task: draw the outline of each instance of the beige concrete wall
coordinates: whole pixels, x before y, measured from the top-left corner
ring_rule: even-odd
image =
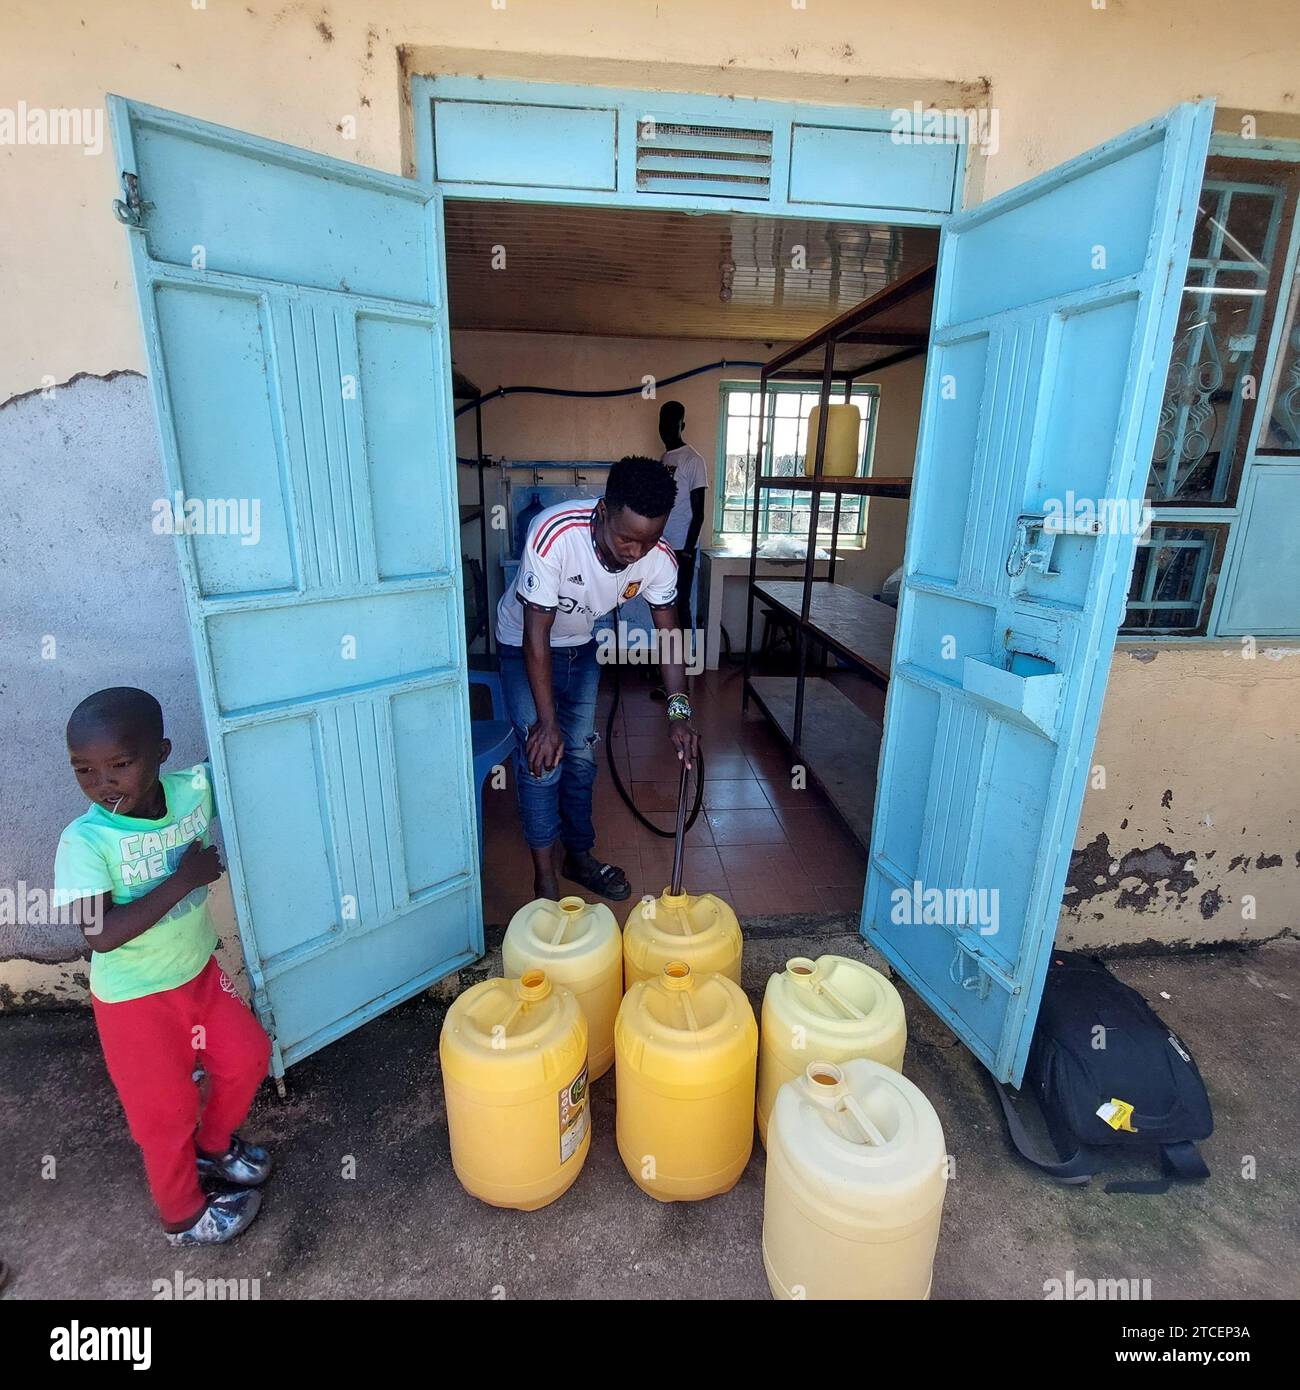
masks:
[[[484,447],[487,454],[514,458],[610,460],[630,451],[657,455],[663,450],[657,435],[658,403],[678,398],[687,408],[686,436],[713,468],[717,448],[720,381],[756,379],[755,369],[731,368],[662,388],[655,402],[637,396],[608,400],[580,401],[521,395],[504,398],[484,406]],[[560,335],[469,331],[452,334],[455,364],[485,392],[499,385],[525,384],[589,390],[636,384],[646,373],[660,378],[719,358],[763,361],[783,344],[706,340],[616,339]],[[912,475],[924,372],[923,357],[863,379],[881,386],[873,469],[881,475]],[[908,504],[892,499],[874,499],[869,505],[866,545],[862,550],[845,552],[840,578],[867,593],[877,593],[885,577],[902,562]],[[474,456],[473,417],[467,413],[458,423],[458,455]],[[477,501],[477,482],[470,469],[461,469],[462,501]],[[490,506],[496,499],[496,476],[489,474],[484,485]],[[711,489],[706,514],[706,535],[712,534],[713,494]],[[467,553],[478,554],[476,538],[466,533]],[[490,559],[494,567],[497,553],[489,540]]]
[[[679,400],[687,409],[686,438],[711,464],[716,456],[720,382],[757,378],[757,369],[730,368],[657,389],[654,400],[639,395],[591,401],[515,394],[487,404],[483,409],[485,452],[509,457],[608,460],[633,452],[658,457],[664,449],[657,432],[659,406],[666,400]],[[578,390],[599,390],[638,386],[646,375],[662,378],[720,359],[762,361],[781,345],[741,341],[604,338],[555,334],[456,331],[452,338],[454,362],[484,393],[498,386],[535,385]],[[458,424],[458,454],[471,457],[474,449],[473,417],[467,414]]]
[[[1123,641],[1114,658],[1058,934],[1062,945],[1094,947],[1153,942],[1166,945],[1257,940],[1300,932],[1300,718],[1300,644],[1249,647],[1240,642],[1139,644]]]
[[[661,402],[676,398],[687,408],[685,438],[703,455],[712,475],[717,451],[720,381],[756,379],[758,369],[728,368],[661,388],[652,401],[636,395],[597,401],[514,394],[483,406],[484,453],[510,459],[611,461],[631,452],[659,457],[664,448],[656,430]],[[729,341],[586,337],[575,335],[465,331],[452,334],[454,365],[486,393],[498,386],[529,385],[581,390],[615,389],[639,384],[646,375],[662,378],[717,360],[764,361],[780,344]],[[499,543],[509,539],[505,532],[489,530],[487,574],[492,602],[500,595]],[[466,413],[457,424],[457,456],[471,459],[476,452],[473,413]],[[473,468],[461,467],[459,481],[462,502],[477,503],[478,485]],[[491,508],[500,498],[499,472],[485,473],[485,498]],[[478,529],[466,527],[462,538],[466,553],[481,559]],[[713,496],[712,481],[706,507],[706,542],[711,535]],[[571,474],[547,474],[543,480],[568,484]],[[516,473],[515,480],[521,487],[530,478]]]
[[[926,359],[920,356],[862,380],[880,386],[876,435],[871,471],[878,476],[911,476],[914,468]],[[866,543],[862,550],[848,553],[837,571],[837,579],[871,595],[879,592],[886,577],[903,562],[909,502],[900,499],[874,498],[868,501]]]
[[[93,5],[66,0],[9,0],[0,13],[0,105],[73,108],[98,107],[109,91],[391,171],[401,171],[408,148],[401,70],[442,71],[891,107],[916,100],[957,106],[987,99],[998,112],[997,151],[975,162],[974,187],[988,193],[1005,188],[1181,100],[1206,94],[1256,113],[1300,113],[1296,76],[1300,13],[1292,0],[1257,0],[1241,23],[1231,21],[1220,0],[1116,0],[996,0],[977,6],[953,0],[912,8],[865,6],[858,0],[763,0],[761,23],[751,0],[500,0],[371,0],[363,6],[280,0],[106,0]],[[89,156],[77,147],[0,145],[0,218],[7,253],[0,259],[0,300],[22,329],[0,336],[0,399],[75,375],[143,367],[124,234],[108,211],[117,191],[111,151]]]

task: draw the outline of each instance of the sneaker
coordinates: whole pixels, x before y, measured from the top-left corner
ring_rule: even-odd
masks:
[[[216,1157],[197,1156],[197,1165],[200,1177],[245,1188],[257,1187],[266,1181],[272,1171],[272,1160],[267,1150],[260,1146],[249,1144],[234,1135],[227,1153]]]
[[[168,1244],[173,1247],[216,1245],[232,1240],[248,1227],[257,1215],[263,1195],[255,1189],[247,1189],[240,1192],[225,1194],[219,1199],[211,1199],[204,1211],[192,1226],[182,1231],[166,1233]]]

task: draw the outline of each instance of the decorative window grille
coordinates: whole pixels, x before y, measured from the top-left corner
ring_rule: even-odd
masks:
[[[1146,490],[1154,524],[1139,541],[1123,630],[1131,634],[1193,636],[1208,633],[1216,583],[1237,511],[1242,476],[1251,456],[1257,460],[1271,453],[1300,454],[1300,325],[1296,321],[1300,282],[1287,280],[1287,256],[1300,190],[1300,165],[1286,161],[1215,156],[1208,161]],[[1267,362],[1277,312],[1287,315],[1276,363]]]

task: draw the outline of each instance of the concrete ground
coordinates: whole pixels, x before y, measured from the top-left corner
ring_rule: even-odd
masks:
[[[279,1167],[256,1225],[229,1248],[183,1253],[168,1249],[156,1226],[138,1160],[102,1064],[88,1012],[0,1016],[0,1254],[14,1270],[5,1298],[151,1298],[155,1281],[186,1277],[258,1279],[261,1298],[452,1297],[766,1298],[768,1293],[760,1252],[764,1161],[759,1147],[736,1189],[705,1203],[662,1205],[641,1193],[624,1173],[614,1145],[614,1073],[593,1084],[594,1141],[581,1178],[555,1205],[527,1214],[489,1209],[462,1191],[451,1169],[435,1045],[447,1003],[427,996],[402,1006],[294,1068],[284,1103],[266,1086],[245,1132],[275,1147]],[[1300,1291],[1300,1217],[1295,1154],[1300,1115],[1294,1048],[1300,945],[1281,941],[1250,952],[1133,958],[1112,963],[1116,974],[1143,991],[1194,1049],[1214,1102],[1217,1131],[1203,1147],[1213,1177],[1164,1196],[1105,1195],[1098,1180],[1084,1190],[1055,1187],[1010,1155],[994,1099],[981,1067],[906,989],[910,1034],[905,1071],[934,1101],[955,1163],[932,1285],[934,1298],[1041,1299],[1049,1279],[1150,1279],[1153,1298],[1295,1298]],[[793,954],[867,954],[846,918],[746,921],[745,985],[757,1007],[768,974]]]

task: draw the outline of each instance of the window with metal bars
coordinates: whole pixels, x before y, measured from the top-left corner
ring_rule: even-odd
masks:
[[[759,392],[757,382],[722,383],[715,503],[715,532],[719,538],[750,534],[753,516],[754,460],[758,446]],[[819,398],[819,386],[794,383],[769,383],[763,434],[763,475],[783,477],[804,476],[808,442],[808,417]],[[762,490],[759,539],[787,535],[806,539],[810,517],[811,493],[772,488]],[[870,469],[879,401],[878,385],[855,385],[850,399],[863,415],[859,430],[858,476],[865,476]],[[861,536],[865,530],[866,510],[863,497],[846,495],[841,500],[839,531],[840,540]],[[820,500],[817,537],[830,540],[835,498],[824,495]],[[833,401],[843,400],[843,391],[836,391]]]
[[[1276,452],[1295,456],[1300,450],[1300,327],[1295,315],[1300,292],[1289,252],[1300,190],[1300,165],[1288,160],[1211,156],[1207,162],[1188,268],[1146,490],[1153,523],[1139,541],[1122,632],[1133,634],[1195,636],[1210,633],[1215,587],[1236,524],[1245,470]],[[1285,316],[1272,363],[1268,361],[1279,312]],[[1262,389],[1270,395],[1257,421]]]

